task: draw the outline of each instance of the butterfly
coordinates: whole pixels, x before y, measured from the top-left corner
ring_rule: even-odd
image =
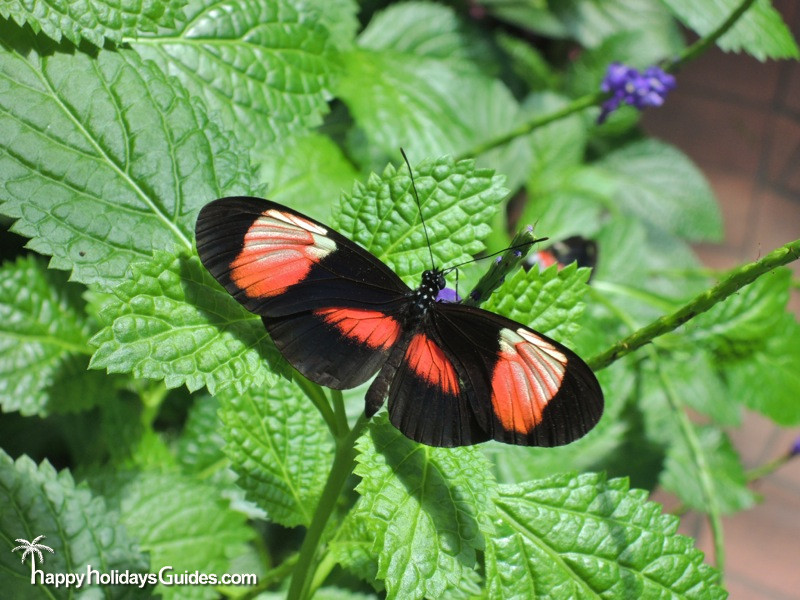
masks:
[[[357,244],[322,223],[278,203],[253,197],[226,197],[211,202],[201,209],[196,224],[196,249],[205,268],[246,309],[261,316],[264,326],[284,358],[309,380],[334,389],[349,389],[363,384],[377,373],[365,396],[365,415],[370,418],[388,401],[389,421],[410,439],[432,446],[453,447],[494,440],[517,445],[550,446],[564,445],[583,436],[598,422],[603,410],[603,392],[591,369],[567,347],[519,323],[481,308],[436,299],[445,286],[445,270],[432,268],[423,273],[419,287],[411,289],[388,266]]]
[[[598,247],[596,241],[575,235],[553,243],[549,247],[531,253],[524,262],[524,267],[529,269],[534,265],[538,265],[543,269],[558,263],[558,270],[575,261],[578,267],[589,267],[593,269],[597,265]]]

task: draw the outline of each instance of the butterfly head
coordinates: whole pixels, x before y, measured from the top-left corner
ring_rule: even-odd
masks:
[[[422,280],[419,289],[423,290],[427,293],[432,293],[435,298],[439,291],[445,288],[446,282],[444,272],[438,269],[425,270],[422,275]]]
[[[442,271],[437,269],[423,271],[420,285],[414,290],[413,295],[414,302],[411,305],[411,317],[418,318],[425,314],[428,310],[436,301],[437,295],[446,285],[445,277]]]

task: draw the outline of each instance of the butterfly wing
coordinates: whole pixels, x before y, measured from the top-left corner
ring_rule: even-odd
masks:
[[[507,443],[547,447],[567,444],[583,436],[597,424],[603,412],[603,394],[595,375],[582,359],[563,345],[521,324],[491,312],[465,305],[438,303],[436,307],[434,325],[446,351],[453,356],[469,386],[477,392],[478,401],[472,400],[472,406],[490,438]]]
[[[491,439],[518,445],[553,446],[566,444],[583,436],[598,422],[603,410],[602,391],[592,371],[576,354],[557,342],[513,321],[481,309],[457,304],[437,303],[423,331],[412,334],[402,358],[387,387],[390,421],[406,435],[423,443],[436,446],[461,446]],[[373,386],[377,385],[394,361],[391,356]],[[368,392],[368,401],[377,402]]]
[[[485,411],[477,412],[473,408],[479,405],[477,392],[464,376],[463,365],[459,357],[448,351],[434,329],[424,328],[418,331],[408,332],[396,346],[367,392],[366,399],[366,414],[369,418],[379,409],[387,398],[390,422],[409,438],[430,446],[447,447],[470,445],[488,440]]]
[[[410,290],[391,269],[360,246],[315,220],[274,202],[252,197],[230,197],[213,201],[201,209],[196,226],[197,250],[203,265],[246,309],[260,315],[276,346],[290,363],[311,380],[336,389],[353,387],[365,381],[378,370],[402,331],[396,314]]]

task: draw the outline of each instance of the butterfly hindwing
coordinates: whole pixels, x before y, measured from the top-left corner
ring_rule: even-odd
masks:
[[[367,381],[381,366],[401,334],[400,324],[395,316],[380,311],[339,307],[326,307],[320,309],[276,317],[261,317],[276,346],[286,359],[306,377],[325,386],[336,389],[349,389]]]
[[[390,422],[411,439],[431,446],[450,447],[475,444],[490,439],[479,422],[473,406],[476,402],[475,390],[464,384],[458,357],[445,351],[445,346],[434,331],[427,329],[409,333],[395,348],[367,393],[367,417],[375,413],[387,397]]]
[[[520,445],[551,446],[563,445],[580,438],[596,424],[602,413],[602,391],[592,371],[577,355],[562,345],[518,323],[482,309],[455,304],[438,303],[434,308],[431,326],[439,340],[443,340],[443,350],[460,374],[462,388],[468,391],[461,402],[472,409],[475,421],[484,429],[487,438]]]
[[[273,202],[251,197],[230,197],[211,202],[201,210],[196,227],[197,249],[202,262],[212,274],[245,308],[261,316],[272,339],[287,360],[309,379],[332,388],[345,389],[364,382],[377,371],[401,333],[395,313],[409,288],[382,262],[350,240],[313,219]]]

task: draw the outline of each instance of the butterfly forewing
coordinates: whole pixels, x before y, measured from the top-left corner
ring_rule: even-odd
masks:
[[[198,255],[208,270],[245,308],[261,316],[276,346],[293,366],[313,381],[339,389],[353,387],[365,381],[377,371],[401,333],[396,313],[409,289],[397,275],[371,254],[321,223],[276,203],[256,198],[232,197],[213,201],[201,210],[196,227]]]

